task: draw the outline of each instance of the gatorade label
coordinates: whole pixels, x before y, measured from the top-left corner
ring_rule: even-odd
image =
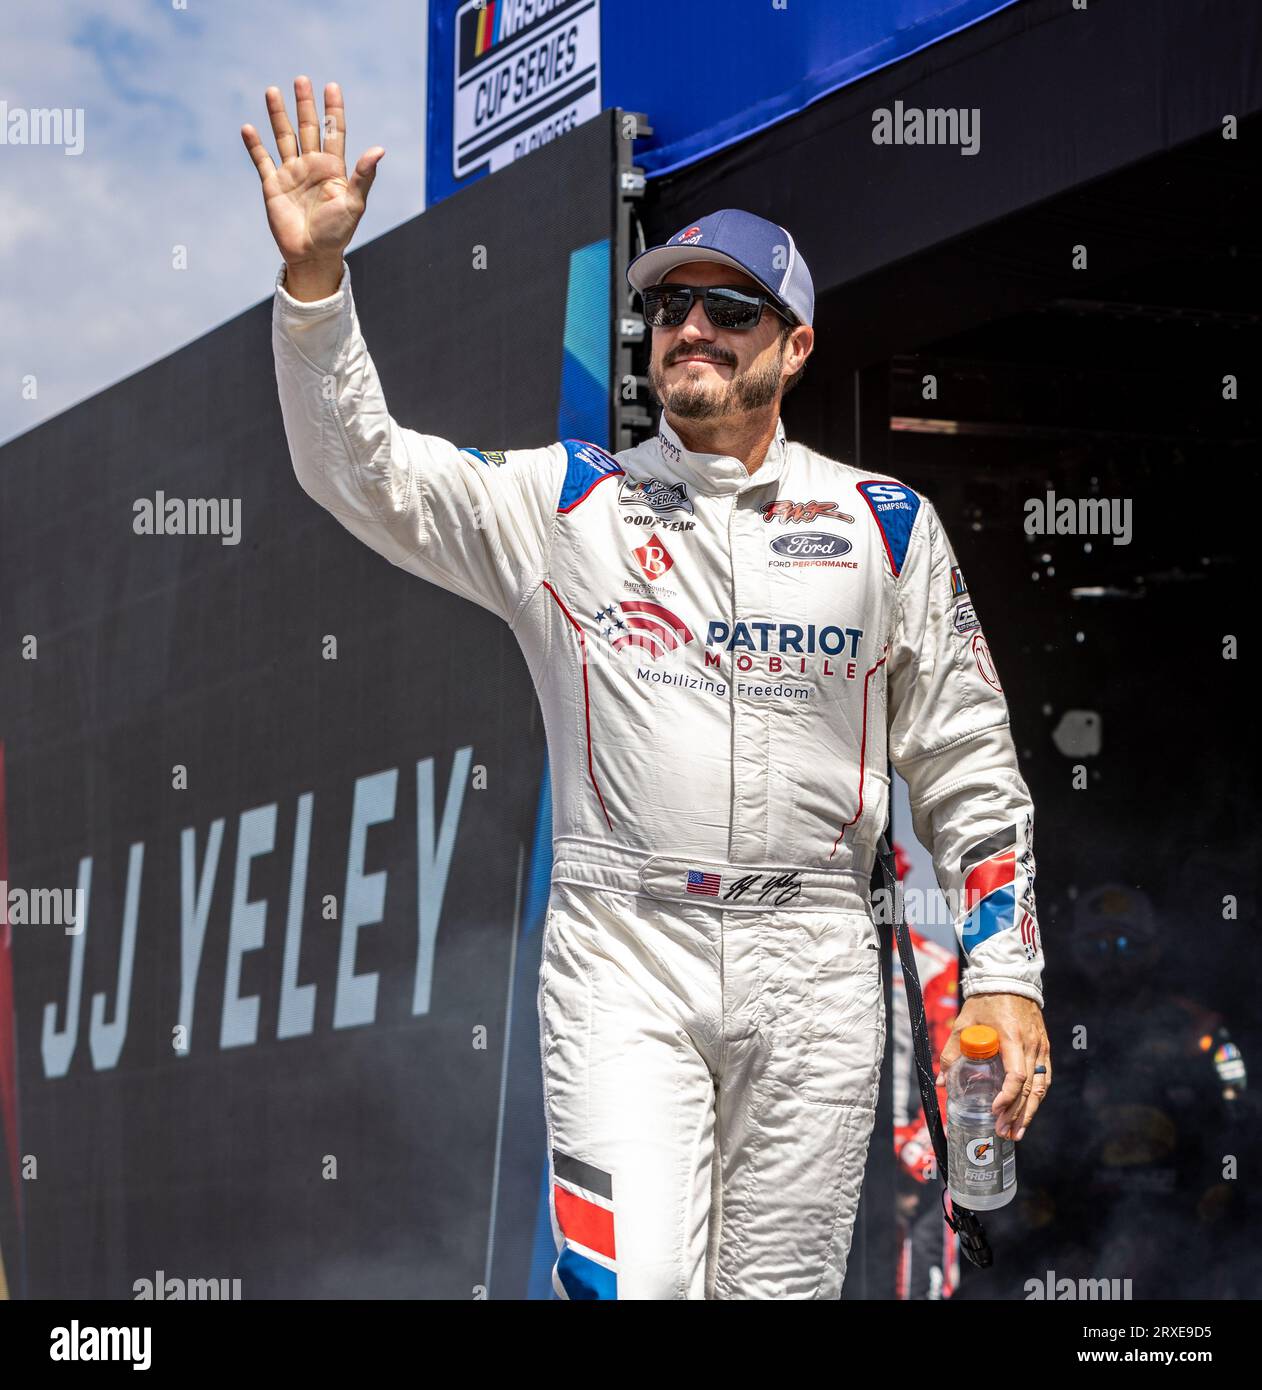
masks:
[[[1009,1138],[998,1137],[990,1130],[980,1132],[957,1125],[955,1134],[948,1125],[948,1169],[951,1185],[961,1196],[963,1202],[968,1196],[993,1197],[1000,1195],[1015,1182],[1015,1142]]]

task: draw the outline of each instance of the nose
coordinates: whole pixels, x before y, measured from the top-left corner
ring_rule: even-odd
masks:
[[[678,331],[680,336],[690,342],[712,337],[709,320],[706,314],[703,302],[699,298],[691,306],[684,323],[680,325]]]

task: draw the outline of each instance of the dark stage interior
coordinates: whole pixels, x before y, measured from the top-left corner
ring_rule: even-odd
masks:
[[[1012,1209],[989,1220],[997,1265],[983,1277],[966,1270],[958,1296],[1025,1297],[1026,1280],[1065,1277],[1132,1278],[1134,1298],[1258,1295],[1262,1258],[1247,1235],[1256,1206],[1245,1176],[1258,1149],[1257,1099],[1242,1084],[1241,1067],[1262,1056],[1256,1007],[1258,868],[1252,549],[1262,355],[1258,165],[1244,153],[1262,123],[1251,119],[1232,143],[1215,134],[1094,181],[819,296],[814,357],[783,411],[790,437],[867,469],[899,476],[934,499],[953,539],[1010,702],[1014,732],[1035,800],[1040,918],[1048,962],[1046,1018],[1054,1052],[1054,1098],[1018,1155],[1021,1190]],[[892,1244],[878,1211],[893,1207],[889,1178],[872,1161],[846,1296],[888,1296]],[[1114,498],[1126,536],[1026,533],[1027,502]],[[1076,245],[1086,247],[1086,269],[1070,268]],[[792,205],[775,215],[792,227]]]
[[[1098,182],[882,275],[900,289],[885,325],[886,360],[850,366],[851,391],[834,389],[860,348],[846,299],[871,300],[872,284],[830,296],[816,325],[822,349],[785,411],[790,433],[846,457],[841,439],[857,445],[864,466],[899,476],[932,496],[949,526],[1009,698],[1015,735],[1036,803],[1040,917],[1048,960],[1046,1012],[1057,1080],[1036,1140],[1021,1147],[1022,1189],[1012,1214],[989,1222],[999,1258],[992,1276],[962,1280],[961,1295],[1021,1296],[1024,1281],[1046,1276],[1132,1278],[1134,1297],[1256,1296],[1261,1286],[1248,1172],[1259,1145],[1256,1098],[1242,1085],[1241,1069],[1261,1055],[1256,1003],[1258,882],[1255,603],[1251,566],[1262,353],[1257,167],[1216,136]],[[1051,492],[1059,499],[1110,498],[1129,507],[1129,535],[1026,534],[1027,503]],[[920,292],[931,302],[928,322],[960,307],[959,329],[922,340],[913,304]],[[971,282],[992,287],[971,312],[959,290]],[[1068,272],[1072,245],[1086,244],[1089,270]],[[924,378],[935,378],[937,399],[925,400]]]

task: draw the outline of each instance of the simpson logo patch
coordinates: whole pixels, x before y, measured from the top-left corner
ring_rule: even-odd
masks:
[[[623,471],[617,460],[598,446],[582,440],[567,439],[563,441],[567,454],[567,472],[558,503],[558,512],[563,514],[572,511],[589,495],[594,487],[608,477],[623,476]]]
[[[895,577],[899,576],[905,560],[913,526],[920,507],[921,499],[913,490],[893,482],[872,480],[857,484],[857,489],[870,508],[880,530],[886,553]]]

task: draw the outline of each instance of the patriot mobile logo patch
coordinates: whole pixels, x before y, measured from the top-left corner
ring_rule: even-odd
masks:
[[[629,647],[637,649],[654,661],[666,654],[694,640],[694,635],[683,621],[662,605],[651,601],[626,599],[614,602],[599,610],[595,615],[601,634],[615,650],[621,651]]]

